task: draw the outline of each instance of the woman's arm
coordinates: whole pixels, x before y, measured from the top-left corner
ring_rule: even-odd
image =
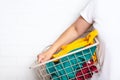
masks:
[[[71,42],[83,34],[91,25],[92,24],[90,24],[86,21],[80,16],[67,30],[63,33],[61,35],[53,44],[48,50],[42,53],[37,56],[38,58],[38,62],[43,62],[49,60],[56,51],[63,45],[65,45]]]

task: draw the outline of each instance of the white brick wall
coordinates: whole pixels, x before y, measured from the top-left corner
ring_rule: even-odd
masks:
[[[28,69],[28,68],[33,62],[36,58],[36,55],[46,46],[50,44],[55,41],[58,36],[78,17],[80,11],[85,4],[87,0],[0,0],[0,80],[35,80],[35,78],[31,70]]]

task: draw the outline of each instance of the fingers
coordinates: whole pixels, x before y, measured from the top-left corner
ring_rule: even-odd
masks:
[[[46,57],[42,59],[41,58],[41,63],[42,63],[48,60],[48,58]]]
[[[51,59],[52,59],[52,54],[47,54],[41,61],[41,62],[45,62]]]
[[[40,55],[39,57],[38,55],[38,61],[37,59],[38,63],[42,63],[50,59],[48,58],[50,57]]]
[[[40,63],[41,63],[42,59],[44,58],[42,54],[41,56],[40,53],[37,57],[37,62]]]
[[[52,55],[53,54],[44,53],[40,53],[42,54],[37,55],[37,61],[38,63],[42,63],[51,59]]]

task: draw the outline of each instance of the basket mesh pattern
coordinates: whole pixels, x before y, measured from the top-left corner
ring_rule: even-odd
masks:
[[[92,58],[93,54],[96,52],[96,48],[98,47],[95,46],[88,48],[84,50],[76,52],[74,52],[81,49],[77,49],[73,51],[72,50],[72,54],[67,53],[69,54],[67,56],[63,56],[62,58],[55,60],[52,61],[44,64],[45,65],[42,65],[36,68],[36,71],[40,79],[41,80],[87,80],[91,79],[94,73],[98,73],[97,63],[94,62]]]

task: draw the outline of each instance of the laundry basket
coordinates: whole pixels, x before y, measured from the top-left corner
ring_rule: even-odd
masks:
[[[73,51],[70,52],[70,53],[63,56],[58,57],[50,60],[46,62],[38,64],[37,61],[33,63],[30,67],[32,69],[33,69],[36,74],[39,78],[39,80],[91,80],[92,76],[99,73],[100,68],[99,59],[97,55],[99,41],[95,38],[95,43],[86,47],[77,49]],[[95,60],[93,56],[93,55],[96,56],[96,61],[93,60]]]

